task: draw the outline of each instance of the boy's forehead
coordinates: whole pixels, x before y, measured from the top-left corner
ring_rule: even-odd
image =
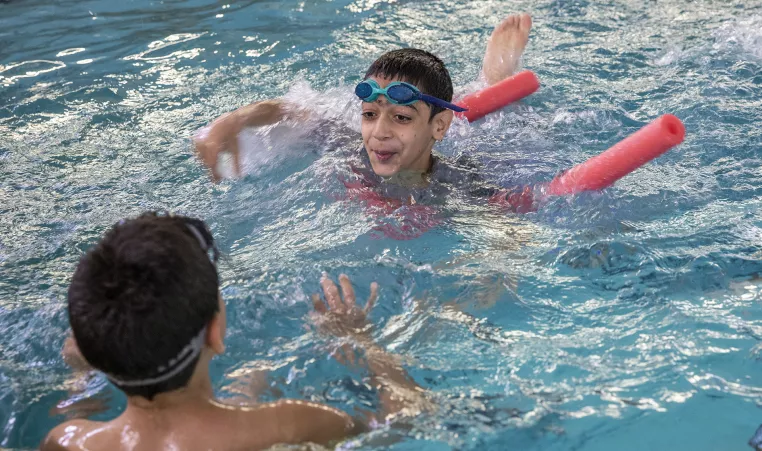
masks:
[[[379,96],[375,101],[371,103],[376,105],[385,109],[388,108],[404,108],[411,109],[419,113],[419,108],[415,105],[421,102],[416,102],[416,104],[405,105],[397,105],[390,102],[383,96]],[[363,102],[363,104],[367,104],[367,102]]]
[[[368,77],[368,78],[376,81],[382,89],[386,87],[393,82],[403,82],[415,85],[404,79],[397,77],[388,77],[381,75],[376,75]]]

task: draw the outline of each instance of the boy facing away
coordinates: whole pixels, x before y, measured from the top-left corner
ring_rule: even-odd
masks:
[[[81,357],[127,395],[127,407],[117,419],[105,422],[74,420],[60,425],[49,433],[42,445],[41,450],[250,450],[265,449],[279,443],[305,443],[329,444],[365,429],[364,425],[343,412],[326,405],[296,400],[286,400],[249,406],[231,406],[215,399],[209,372],[210,360],[225,350],[225,305],[220,295],[216,248],[211,233],[202,221],[184,217],[147,214],[134,219],[123,221],[108,232],[81,260],[75,272],[68,293],[69,320]],[[358,308],[350,280],[342,274],[339,279],[342,295],[336,285],[326,276],[321,281],[325,303],[317,295],[313,299],[319,329],[325,333],[348,337],[364,351],[372,385],[378,389],[381,406],[378,420],[411,408],[410,400],[420,391],[390,355],[374,345],[368,333],[366,316],[376,299],[378,286],[372,283],[370,298],[365,308]]]

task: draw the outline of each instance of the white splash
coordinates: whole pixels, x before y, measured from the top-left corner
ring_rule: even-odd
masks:
[[[716,41],[713,47],[717,50],[730,49],[739,49],[758,58],[762,59],[762,16],[753,16],[746,19],[729,22],[721,26],[715,33],[715,37]]]

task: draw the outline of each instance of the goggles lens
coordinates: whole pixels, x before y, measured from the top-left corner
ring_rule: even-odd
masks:
[[[369,98],[373,93],[373,87],[367,82],[360,82],[355,89],[355,93],[359,98],[363,99]]]
[[[397,103],[402,104],[407,104],[412,103],[419,100],[419,96],[407,85],[399,84],[387,88],[387,97]]]

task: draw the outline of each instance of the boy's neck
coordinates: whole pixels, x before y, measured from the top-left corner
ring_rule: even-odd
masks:
[[[414,173],[416,172],[422,174],[422,175],[430,173],[434,163],[433,148],[436,143],[435,139],[432,139],[425,150],[421,155],[419,159],[408,172]]]
[[[171,410],[191,404],[206,403],[214,398],[214,394],[208,368],[209,364],[209,360],[201,358],[198,363],[195,370],[189,382],[186,386],[179,389],[159,394],[157,394],[151,401],[141,396],[128,396],[127,410],[145,410],[149,409],[153,411],[164,410]]]
[[[418,168],[401,170],[386,180],[389,182],[404,186],[413,187],[427,186],[430,182],[429,177],[433,167],[435,158],[433,154],[429,152],[426,165],[422,165]]]

